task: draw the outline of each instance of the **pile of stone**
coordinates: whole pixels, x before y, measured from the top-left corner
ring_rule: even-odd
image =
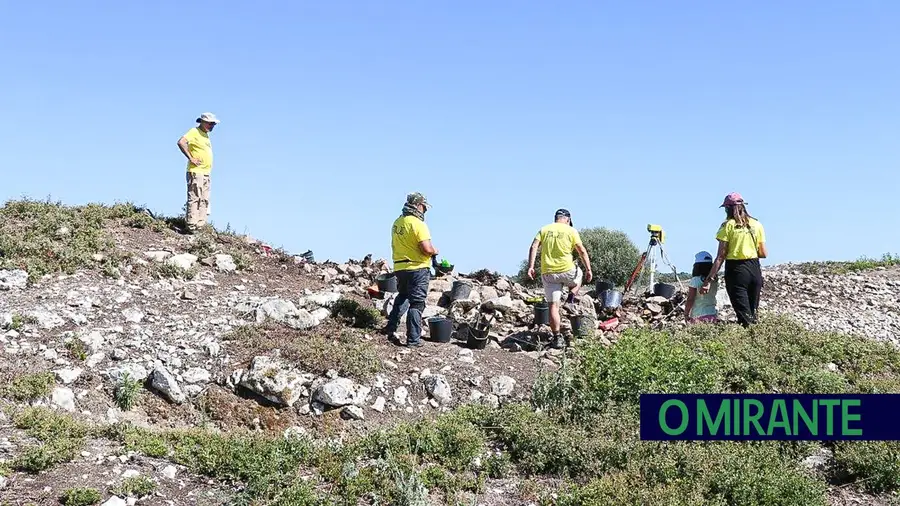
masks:
[[[487,314],[492,322],[491,335],[500,342],[507,336],[535,330],[534,319],[534,303],[543,299],[543,290],[539,288],[527,288],[505,276],[480,271],[469,275],[449,274],[433,278],[430,283],[424,318],[443,316],[452,319],[457,326],[461,324],[473,325],[482,315]],[[613,310],[602,307],[592,289],[582,296],[578,304],[566,306],[562,309],[564,331],[571,331],[574,319],[581,323],[579,331],[585,335],[584,329],[615,335],[632,326],[648,325],[659,326],[682,323],[684,293],[679,292],[671,299],[649,295],[626,299],[621,306]],[[374,305],[384,315],[389,315],[397,293],[382,293],[377,290],[376,277],[389,272],[389,263],[383,259],[375,260],[369,255],[362,260],[351,260],[342,264],[328,262],[317,264],[298,257],[295,261],[303,271],[333,285],[333,290],[344,293],[351,292],[371,298]],[[454,297],[454,285],[465,284],[466,288],[458,291],[468,293],[462,298]]]

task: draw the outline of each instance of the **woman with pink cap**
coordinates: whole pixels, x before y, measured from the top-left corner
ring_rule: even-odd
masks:
[[[719,245],[717,256],[709,273],[704,280],[700,292],[707,293],[713,280],[724,262],[725,267],[724,280],[727,293],[741,325],[746,327],[757,322],[757,314],[763,281],[760,259],[767,257],[764,228],[760,222],[748,214],[745,201],[739,193],[734,192],[727,195],[720,207],[724,207],[726,212],[726,221],[722,223],[716,235]]]

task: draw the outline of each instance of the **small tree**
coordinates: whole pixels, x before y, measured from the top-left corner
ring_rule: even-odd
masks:
[[[625,283],[639,260],[641,253],[637,247],[624,232],[603,227],[595,227],[578,230],[589,256],[595,281],[599,279],[606,279],[620,286]],[[521,263],[516,280],[524,286],[529,287],[540,286],[540,249],[535,261],[536,280],[529,280],[527,274],[527,259]],[[576,252],[576,261],[581,264]]]

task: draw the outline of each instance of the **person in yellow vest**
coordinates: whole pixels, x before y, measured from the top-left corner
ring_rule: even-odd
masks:
[[[433,246],[429,229],[425,222],[425,213],[431,207],[424,195],[416,192],[408,195],[400,216],[392,224],[392,257],[398,288],[398,294],[395,300],[384,331],[392,341],[396,341],[396,334],[402,314],[407,313],[406,347],[421,347],[422,321],[422,314],[425,308],[431,274],[432,257],[438,255],[438,250]]]
[[[193,233],[207,225],[210,203],[210,174],[213,164],[213,155],[209,135],[219,122],[214,113],[206,112],[196,119],[197,126],[190,129],[176,143],[187,159],[187,206],[185,219],[188,227],[188,232]]]
[[[566,343],[560,331],[560,309],[563,287],[569,288],[570,292],[568,302],[573,302],[582,284],[582,273],[574,261],[573,252],[577,252],[585,269],[586,282],[590,282],[592,278],[590,259],[579,233],[572,224],[570,211],[561,208],[555,212],[554,222],[541,228],[533,240],[529,252],[528,277],[534,280],[536,255],[539,247],[541,252],[541,277],[545,293],[545,298],[549,305],[551,331],[553,335],[550,346],[557,349],[564,348]]]
[[[746,203],[739,193],[733,192],[726,196],[721,207],[725,208],[726,220],[721,224],[716,236],[719,243],[717,256],[709,273],[703,281],[700,291],[703,295],[708,292],[711,284],[723,263],[725,267],[724,278],[726,291],[739,322],[744,328],[757,323],[759,302],[764,282],[761,267],[760,258],[767,258],[767,252],[765,232],[761,223],[747,212]]]

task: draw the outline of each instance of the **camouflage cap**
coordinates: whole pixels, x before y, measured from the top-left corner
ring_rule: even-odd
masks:
[[[427,201],[426,197],[422,193],[414,192],[407,195],[406,203],[412,205],[423,205],[426,209],[430,209],[431,205]]]

